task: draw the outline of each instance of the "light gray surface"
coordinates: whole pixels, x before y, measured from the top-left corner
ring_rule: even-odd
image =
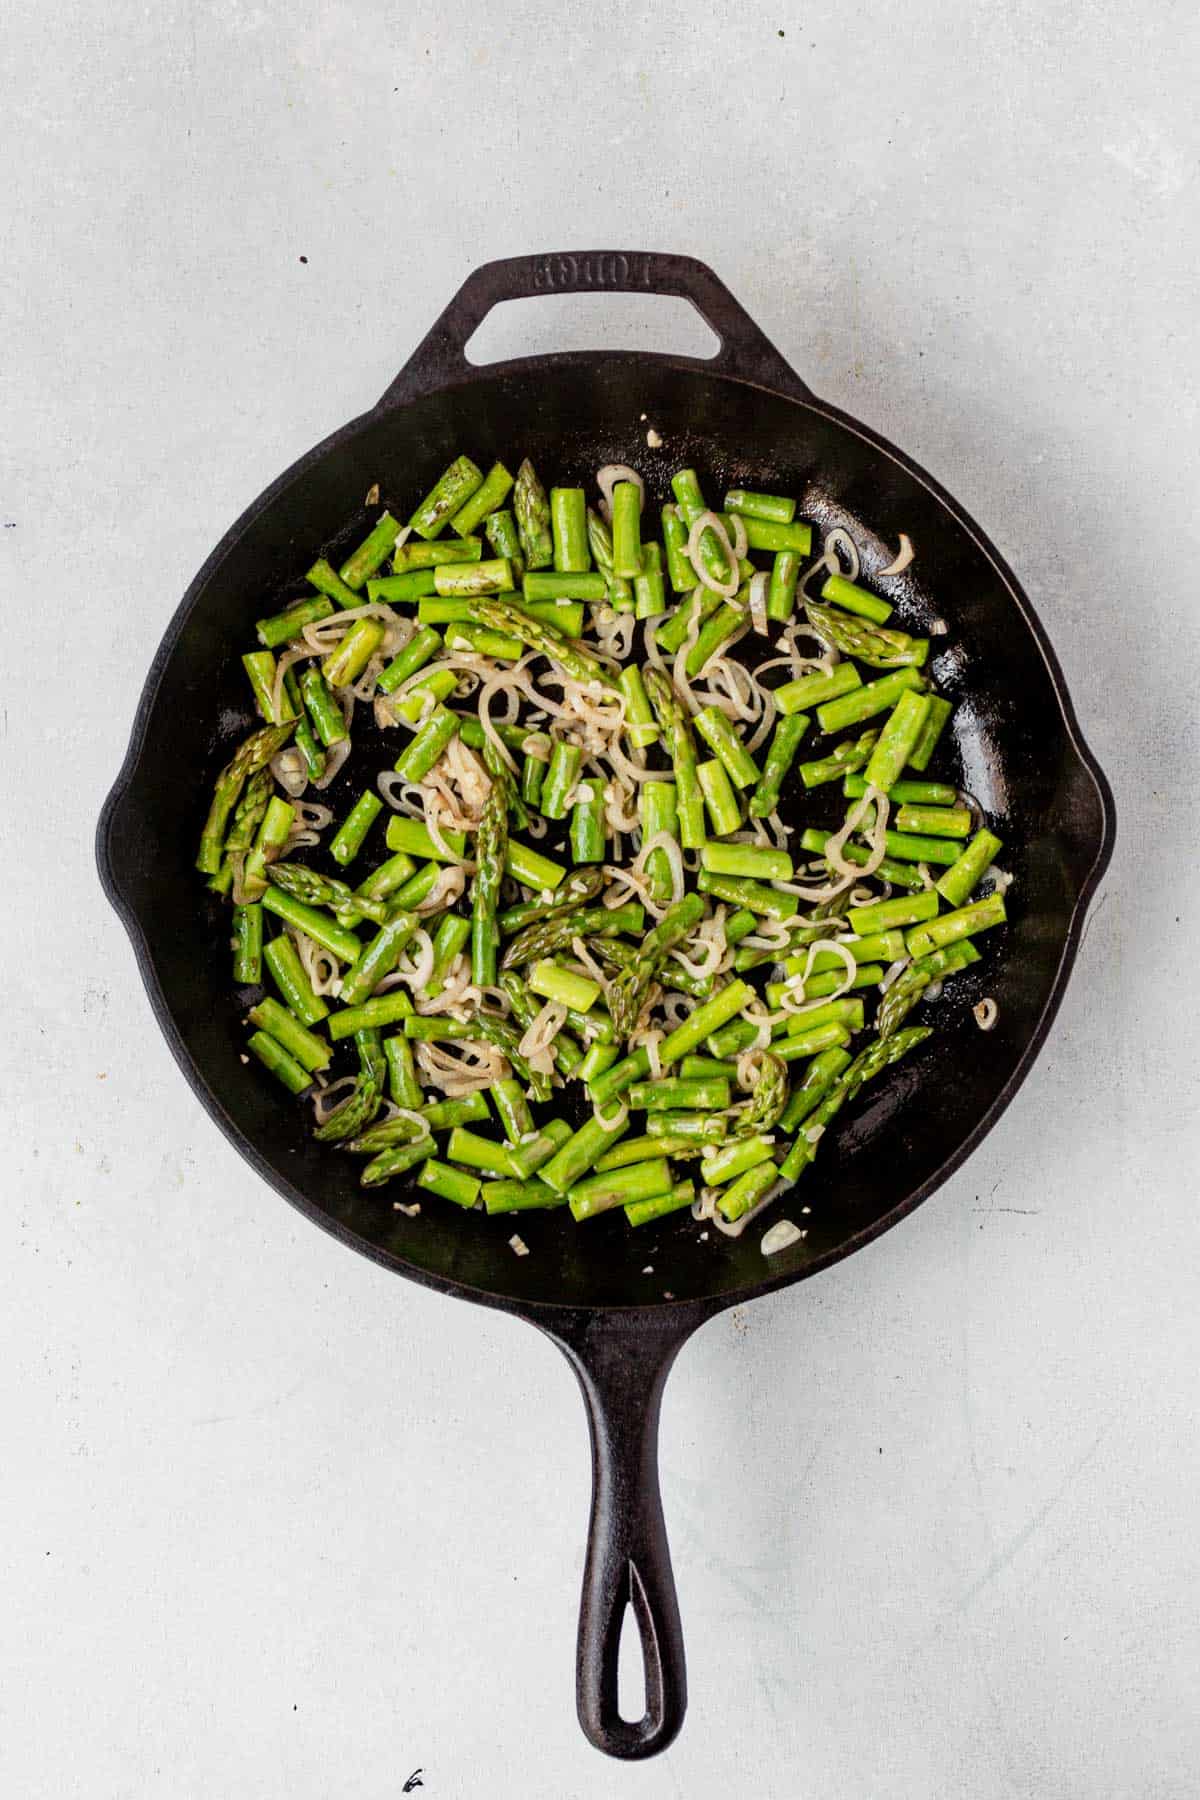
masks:
[[[857,1800],[1194,1795],[1197,1757],[1196,1329],[1196,503],[1197,28],[1193,6],[890,4],[638,8],[267,6],[15,4],[5,24],[2,475],[5,1013],[0,1039],[4,1453],[0,1467],[0,1792],[27,1800],[391,1800],[419,1764],[429,1796],[826,1796]],[[807,1287],[714,1322],[682,1357],[666,1398],[662,1465],[690,1657],[692,1709],[680,1743],[657,1764],[617,1770],[586,1747],[573,1722],[571,1668],[588,1477],[575,1385],[550,1346],[519,1324],[427,1294],[336,1247],[262,1188],[199,1110],[165,1050],[90,865],[93,820],[121,757],[144,669],[183,586],[230,520],[293,456],[373,400],[469,268],[492,255],[595,244],[685,250],[709,259],[816,390],[893,436],[954,490],[1021,572],[1061,654],[1086,732],[1117,787],[1121,837],[1065,1006],[1033,1080],[972,1162],[898,1231]],[[495,349],[578,347],[602,335],[593,311],[567,303],[492,321]],[[678,344],[676,318],[610,303],[602,341]]]

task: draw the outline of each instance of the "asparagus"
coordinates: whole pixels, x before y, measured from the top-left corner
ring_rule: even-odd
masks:
[[[798,911],[798,897],[744,877],[721,875],[703,869],[697,877],[697,887],[701,893],[708,894],[731,905],[776,919],[792,918]]]
[[[601,991],[599,986],[594,980],[563,968],[551,961],[543,961],[534,965],[529,977],[529,985],[532,991],[545,999],[557,1002],[582,1016],[593,1006]]]
[[[613,536],[609,526],[595,509],[588,507],[586,514],[586,530],[589,547],[598,572],[602,578],[602,597],[607,597],[614,610],[623,611],[628,610],[633,596],[629,580],[616,575],[614,569]]]
[[[570,1126],[563,1119],[557,1118],[549,1121],[541,1131],[524,1137],[510,1147],[510,1154],[513,1165],[522,1179],[528,1179],[550,1159],[572,1134]]]
[[[431,1158],[425,1162],[417,1178],[417,1185],[464,1208],[473,1208],[479,1199],[481,1184],[478,1179]]]
[[[553,741],[550,757],[543,783],[540,808],[544,817],[559,821],[567,815],[569,797],[575,785],[582,764],[583,752],[579,745],[562,739]]]
[[[710,1114],[671,1110],[648,1113],[646,1123],[647,1134],[675,1142],[681,1139],[693,1145],[696,1153],[701,1153],[705,1144],[722,1144],[727,1136],[727,1120],[723,1113]],[[676,1150],[671,1153],[679,1157],[683,1152]]]
[[[262,898],[268,888],[267,867],[284,852],[295,818],[294,808],[273,794],[269,800],[252,847],[243,864],[240,899],[245,900],[257,900]]]
[[[793,615],[800,565],[800,556],[795,550],[781,549],[775,555],[769,582],[766,609],[768,619],[780,623],[787,621]]]
[[[288,1053],[278,1041],[265,1031],[256,1031],[247,1040],[247,1049],[294,1094],[300,1094],[312,1084],[312,1075],[304,1066]]]
[[[784,1111],[789,1095],[789,1078],[786,1063],[769,1051],[763,1051],[756,1072],[756,1083],[749,1103],[734,1114],[731,1123],[731,1131],[734,1139],[750,1137],[771,1131]]]
[[[446,1154],[450,1162],[488,1173],[513,1178],[516,1174],[507,1147],[462,1127],[457,1127],[451,1132],[446,1148]]]
[[[812,1112],[809,1121],[780,1165],[780,1177],[793,1182],[815,1156],[820,1138],[845,1103],[854,1096],[859,1087],[899,1060],[931,1035],[930,1028],[910,1027],[883,1041],[876,1038],[858,1055],[835,1081]]]
[[[808,619],[822,641],[842,654],[875,667],[894,668],[907,665],[919,666],[925,662],[928,652],[928,640],[875,625],[809,600],[805,605]]]
[[[694,645],[685,658],[684,669],[689,680],[693,680],[702,673],[711,659],[745,622],[745,590],[739,590],[737,605],[725,601],[705,620]]]
[[[260,643],[267,649],[274,649],[300,635],[306,625],[317,622],[331,615],[335,609],[331,600],[324,594],[292,603],[284,611],[258,620],[255,629]]]
[[[861,686],[861,676],[852,662],[841,662],[828,674],[813,673],[783,684],[775,690],[776,705],[781,714],[787,715],[814,708],[842,696]]]
[[[429,540],[439,535],[448,520],[459,511],[470,497],[483,483],[483,473],[469,457],[459,456],[448,467],[414,512],[410,520],[411,528],[423,539]]]
[[[828,601],[877,625],[885,625],[894,609],[889,603],[861,588],[839,574],[831,574],[821,589],[821,599]]]
[[[299,684],[304,704],[313,727],[322,744],[328,747],[345,739],[348,733],[343,713],[318,668],[310,667],[301,678]]]
[[[519,903],[505,910],[499,917],[501,932],[511,933],[543,920],[548,920],[595,897],[604,885],[606,877],[602,868],[588,867],[573,872],[566,876],[556,889],[550,899]]]
[[[775,727],[762,775],[750,799],[749,810],[751,817],[763,819],[776,810],[780,802],[782,784],[790,769],[810,721],[808,713],[797,712],[787,716],[780,717]]]
[[[340,580],[352,590],[360,589],[369,577],[373,575],[393,549],[400,527],[399,523],[388,511],[384,511],[374,528],[345,561],[339,571]]]
[[[357,619],[339,643],[324,660],[321,666],[321,672],[326,682],[333,690],[352,685],[364,671],[384,638],[384,625],[373,617]]]
[[[390,1098],[400,1107],[420,1108],[423,1099],[421,1087],[417,1078],[412,1048],[407,1038],[399,1032],[385,1039],[383,1047],[388,1067],[388,1081]]]
[[[710,872],[721,875],[737,876],[764,881],[790,881],[793,876],[793,863],[789,852],[757,845],[739,843],[733,844],[708,843],[701,851],[701,867]]]
[[[926,770],[938,741],[953,712],[953,704],[941,696],[935,695],[931,699],[931,704],[922,733],[909,758],[910,767],[922,772]]]
[[[409,539],[397,546],[393,558],[395,576],[368,583],[367,592],[372,599],[410,598],[415,592],[428,593],[433,591],[432,585],[418,589],[399,586],[396,582],[411,574],[430,572],[437,566],[453,562],[477,562],[482,557],[482,540],[474,535],[455,540],[427,541]],[[502,550],[497,550],[498,555],[508,554]]]
[[[937,893],[932,889],[910,896],[902,896],[851,908],[848,916],[855,934],[860,936],[933,920],[938,912],[939,903]]]
[[[509,1144],[510,1149],[535,1132],[534,1122],[523,1091],[518,1081],[512,1078],[504,1078],[493,1083],[491,1090],[494,1105]]]
[[[417,914],[407,911],[398,911],[391,914],[343,977],[340,997],[344,1005],[352,1006],[369,999],[378,983],[395,967],[402,951],[418,925]]]
[[[264,908],[303,932],[344,962],[353,963],[361,952],[361,942],[352,930],[337,923],[318,907],[309,905],[277,886],[271,885],[262,896]]]
[[[657,542],[651,541],[642,546],[642,570],[633,580],[634,609],[638,619],[655,618],[662,614],[666,607],[662,552]]]
[[[406,547],[397,551],[393,565],[401,572],[367,581],[368,602],[393,604],[422,599],[437,592],[433,564],[451,560],[449,552],[453,550],[465,550],[465,545],[417,544],[416,549],[440,552],[429,566],[412,567],[400,561],[413,553]],[[455,561],[479,561],[480,552],[477,548],[473,555],[454,557]]]
[[[263,916],[261,904],[256,903],[234,906],[233,975],[235,982],[244,985],[256,985],[261,981],[263,946]]]
[[[794,498],[787,497],[737,487],[727,490],[724,500],[724,511],[752,518],[782,524],[791,524],[795,518],[797,504]]]
[[[698,630],[703,624],[722,604],[720,595],[712,590],[695,584],[694,570],[687,585],[692,590],[685,601],[681,602],[671,617],[658,628],[656,635],[657,646],[665,653],[674,656],[682,646],[694,627]]]
[[[525,1179],[500,1179],[483,1183],[482,1196],[485,1209],[489,1215],[510,1213],[516,1211],[544,1209],[562,1206],[565,1200],[537,1178]]]
[[[935,884],[942,897],[954,908],[964,904],[1002,847],[1002,841],[987,828],[979,830]]]
[[[650,1113],[678,1110],[709,1114],[724,1111],[730,1104],[730,1083],[723,1077],[688,1079],[680,1077],[665,1077],[658,1080],[634,1083],[627,1091],[627,1103],[633,1109]]]
[[[379,1029],[371,1027],[355,1033],[355,1044],[359,1058],[359,1072],[349,1096],[312,1135],[320,1142],[341,1142],[359,1135],[374,1118],[382,1101],[387,1065],[382,1049]]]
[[[373,790],[367,789],[361,795],[331,840],[329,846],[329,853],[340,866],[345,867],[356,857],[372,825],[383,809],[383,801]]]
[[[598,1158],[594,1166],[597,1173],[603,1173],[655,1158],[678,1154],[687,1155],[695,1151],[694,1141],[682,1136],[676,1139],[647,1134],[639,1137],[626,1137]]]
[[[906,933],[906,947],[910,955],[919,956],[934,948],[940,948],[1007,922],[1004,896],[995,890],[979,900],[937,918],[930,916]]]
[[[640,667],[632,662],[622,670],[618,684],[626,703],[624,721],[626,731],[635,748],[645,748],[658,740],[659,732],[644,684]]]
[[[218,777],[208,815],[202,832],[196,866],[200,872],[213,876],[220,867],[227,823],[247,781],[265,767],[273,756],[288,742],[295,729],[295,720],[290,720],[280,724],[263,726],[245,739]]]
[[[563,637],[555,628],[535,619],[520,607],[493,597],[480,597],[475,611],[481,622],[495,630],[519,639],[530,647],[547,655],[570,677],[583,683],[597,682],[603,687],[611,689],[616,684],[608,670],[593,653]]]
[[[719,838],[737,832],[742,822],[741,809],[724,765],[715,757],[699,763],[696,772],[709,821],[714,835]],[[706,844],[702,848],[702,854],[711,847]]]
[[[434,1132],[453,1129],[458,1126],[487,1120],[490,1116],[485,1096],[477,1092],[452,1100],[437,1102],[425,1107],[421,1117],[421,1137],[426,1138]],[[368,1127],[345,1146],[348,1151],[357,1154],[370,1154],[414,1140],[414,1125],[411,1119],[393,1116]]]
[[[899,806],[895,821],[898,831],[964,840],[971,834],[971,810],[965,806],[947,807],[906,803]]]
[[[754,787],[760,779],[760,772],[756,763],[746,750],[736,730],[727,717],[718,707],[711,705],[701,709],[695,716],[694,727],[719,759],[736,786],[742,789]]]
[[[579,572],[588,570],[590,559],[586,518],[586,499],[582,487],[555,487],[550,490],[550,503],[554,569],[560,572]]]
[[[314,733],[302,696],[295,668],[290,666],[284,674],[284,689],[288,697],[292,713],[296,716],[295,745],[301,752],[308,778],[318,783],[325,772],[326,758],[323,749]]]
[[[472,979],[479,986],[495,985],[497,976],[497,956],[500,940],[497,912],[500,886],[503,878],[508,845],[508,812],[515,794],[515,784],[507,765],[489,744],[485,750],[485,758],[491,778],[491,785],[481,814],[476,843],[476,870],[472,891],[471,949]]]
[[[678,816],[676,790],[674,782],[654,780],[641,783],[638,795],[638,812],[644,845],[663,835],[675,842],[678,837]],[[674,887],[667,850],[660,845],[646,855],[644,867],[652,899],[659,905],[665,904],[672,898]]]
[[[676,472],[672,479],[672,488],[685,523],[690,530],[698,518],[707,510],[696,471],[689,467]],[[705,527],[699,537],[696,553],[709,575],[717,584],[724,585],[730,578],[730,564],[719,537],[711,527]]]
[[[800,764],[798,770],[805,788],[809,789],[841,779],[845,775],[866,766],[879,736],[878,732],[870,730],[854,740],[846,740],[825,757]]]
[[[320,557],[308,571],[305,579],[321,593],[332,599],[344,609],[356,607],[360,604],[360,596],[344,582],[325,557]]]
[[[667,571],[673,591],[678,594],[689,592],[695,588],[696,580],[695,572],[686,554],[689,533],[677,505],[672,503],[663,506],[661,514],[663,539],[666,553]]]
[[[850,1052],[843,1047],[834,1046],[815,1055],[809,1065],[801,1082],[792,1091],[778,1123],[781,1131],[789,1133],[794,1132],[816,1107],[852,1060]]]
[[[409,1019],[413,1014],[412,1002],[405,988],[396,988],[387,992],[342,1008],[329,1019],[328,1029],[331,1040],[336,1041],[352,1036],[359,1030],[371,1026],[389,1026]]]
[[[688,1179],[674,1184],[670,1191],[655,1197],[626,1203],[623,1209],[628,1223],[632,1228],[653,1222],[672,1213],[691,1206],[695,1198],[695,1184]]]
[[[780,1176],[774,1160],[766,1160],[752,1166],[726,1188],[718,1203],[718,1209],[725,1220],[733,1222],[750,1211],[762,1201]]]
[[[627,1037],[635,1025],[651,983],[672,949],[689,935],[704,915],[704,899],[694,894],[685,896],[670,909],[646,937],[640,951],[632,964],[620,972],[611,985],[609,995],[609,1007],[618,1036]]]
[[[440,922],[433,941],[434,964],[430,979],[423,990],[423,996],[431,1000],[442,990],[445,976],[470,938],[471,928],[469,921],[454,913],[447,913]]]
[[[305,865],[292,862],[276,862],[267,866],[266,875],[269,882],[308,906],[328,908],[341,925],[352,926],[360,916],[382,926],[387,920],[387,909],[381,900],[369,898],[361,891],[352,890],[347,884],[335,878],[323,876]]]
[[[522,930],[506,947],[500,967],[506,970],[553,956],[555,952],[569,945],[576,936],[587,940],[626,933],[635,934],[641,931],[644,921],[644,911],[636,902],[613,908],[573,908],[559,909]]]
[[[305,1025],[311,1026],[326,1018],[329,1010],[323,998],[316,995],[290,937],[283,933],[266,944],[263,954],[266,965],[279,990],[285,1004]]]
[[[526,1058],[520,1054],[519,1045],[522,1034],[505,1021],[492,1015],[479,1012],[472,1022],[472,1032],[495,1045],[507,1059],[514,1073],[531,1092],[534,1100],[543,1101],[548,1100],[551,1089],[549,1077],[533,1069]]]
[[[277,665],[275,655],[269,650],[262,650],[243,655],[241,660],[251,686],[260,716],[269,724],[279,725],[295,718],[295,710],[285,688],[280,693],[277,711],[275,697],[277,677]]]
[[[616,1170],[591,1176],[576,1183],[568,1190],[567,1197],[572,1215],[577,1223],[616,1207],[659,1198],[672,1192],[673,1184],[668,1160],[661,1157]]]
[[[472,597],[515,589],[515,579],[511,563],[504,557],[468,564],[439,565],[434,572],[434,593],[442,598]]]
[[[912,962],[895,980],[881,999],[875,1021],[877,1037],[882,1041],[889,1039],[920,999],[930,984],[962,969],[979,960],[979,953],[967,939],[928,954]]]
[[[575,572],[541,571],[527,573],[522,580],[522,593],[525,610],[546,622],[559,625],[566,635],[577,637],[582,629],[582,606],[571,610],[570,603],[612,601],[612,585],[601,572],[586,570]],[[573,621],[568,628],[566,619]],[[566,615],[560,619],[556,614]]]
[[[626,1129],[626,1114],[622,1109],[617,1115],[618,1122],[607,1128],[593,1115],[563,1144],[551,1159],[542,1166],[539,1172],[540,1179],[558,1194],[565,1196],[569,1191],[624,1134]]]
[[[507,509],[500,509],[492,512],[484,521],[484,529],[488,542],[496,557],[506,557],[512,567],[514,579],[520,581],[524,573],[524,559],[514,513]]]
[[[469,539],[474,530],[502,505],[513,486],[513,478],[501,462],[496,462],[462,507],[451,518],[451,527],[461,539]]]
[[[414,1142],[396,1145],[377,1154],[363,1169],[360,1175],[360,1182],[363,1187],[374,1188],[382,1185],[396,1176],[406,1173],[426,1158],[432,1145],[430,1134],[424,1134]]]
[[[930,702],[929,695],[908,691],[902,695],[881,729],[865,771],[865,781],[870,786],[885,792],[899,778],[926,722]]]
[[[520,465],[511,494],[512,505],[526,567],[535,570],[550,566],[553,560],[553,539],[550,524],[550,507],[548,497],[530,461],[526,458]]]
[[[705,840],[703,797],[699,782],[696,752],[690,721],[670,679],[660,670],[650,667],[644,672],[644,684],[661,726],[663,746],[672,763],[675,779],[680,841],[685,849],[699,849]]]
[[[540,1008],[522,978],[514,970],[501,974],[499,985],[509,997],[513,1016],[525,1031],[532,1024]],[[556,1067],[564,1077],[570,1076],[582,1063],[584,1056],[578,1044],[568,1032],[560,1030],[553,1041],[551,1051]]]
[[[251,776],[235,806],[225,841],[221,866],[208,885],[216,892],[228,893],[233,884],[235,869],[234,859],[247,853],[251,847],[265,815],[273,790],[273,778],[269,769],[261,769]]]

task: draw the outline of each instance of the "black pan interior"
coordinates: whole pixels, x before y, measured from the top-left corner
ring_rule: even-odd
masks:
[[[962,1155],[987,1117],[1006,1100],[1054,1006],[1059,971],[1104,837],[1104,797],[1080,748],[1048,657],[994,554],[917,473],[845,421],[763,390],[652,358],[615,356],[557,358],[553,370],[501,370],[355,422],[284,476],[209,561],[156,662],[141,751],[107,824],[110,864],[121,908],[140,933],[152,997],[182,1064],[217,1117],[266,1176],[322,1224],[403,1271],[519,1303],[590,1306],[727,1298],[813,1270],[916,1203]],[[919,631],[944,618],[931,669],[956,706],[953,741],[939,749],[938,771],[969,789],[993,818],[1006,846],[1000,862],[1015,875],[1009,927],[988,937],[986,958],[923,1012],[938,1028],[929,1045],[876,1086],[830,1139],[794,1194],[776,1209],[808,1230],[801,1244],[764,1264],[756,1228],[737,1241],[702,1234],[686,1215],[631,1233],[620,1216],[577,1228],[558,1214],[486,1219],[424,1196],[419,1218],[396,1212],[392,1200],[418,1197],[398,1183],[371,1195],[358,1188],[352,1159],[312,1143],[304,1113],[262,1069],[242,1064],[243,1009],[229,983],[228,914],[210,906],[192,863],[212,777],[251,723],[239,654],[252,642],[253,620],[294,593],[318,543],[346,545],[366,530],[365,494],[374,482],[402,515],[458,451],[484,462],[530,455],[548,478],[587,484],[604,461],[635,463],[660,502],[674,467],[694,463],[711,498],[735,482],[800,494],[803,515],[850,525],[878,568],[905,530],[917,548],[895,622]],[[353,759],[331,799],[335,809],[387,763],[381,743]],[[828,815],[791,784],[782,810],[790,826],[823,821]],[[978,1032],[969,1007],[986,992],[999,1002],[999,1024],[989,1036]],[[507,1242],[517,1228],[531,1253],[519,1259]],[[647,425],[662,434],[662,449],[646,448]]]

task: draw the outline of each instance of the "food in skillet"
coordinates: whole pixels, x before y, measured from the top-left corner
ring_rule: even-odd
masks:
[[[316,1109],[315,1137],[365,1159],[360,1181],[372,1189],[404,1174],[440,1200],[497,1214],[566,1206],[577,1223],[620,1207],[634,1227],[683,1209],[733,1235],[799,1179],[843,1107],[931,1035],[925,1002],[981,957],[975,939],[1006,920],[1000,844],[970,799],[929,771],[953,709],[927,673],[929,640],[896,628],[890,603],[860,581],[860,552],[844,529],[828,532],[818,556],[794,499],[736,488],[709,511],[694,470],[678,470],[654,537],[636,471],[601,469],[595,508],[581,487],[544,487],[530,463],[485,472],[460,455],[402,526],[388,510],[338,568],[320,557],[307,573],[308,594],[257,624],[259,646],[241,659],[262,721],[218,778],[196,865],[233,905],[233,980],[248,993],[249,1053]],[[366,763],[342,818],[311,798],[344,771],[356,739]],[[797,1226],[782,1220],[762,1240],[767,1254],[796,1239]],[[784,791],[801,827],[787,831],[778,811]],[[974,1009],[985,1030],[996,1011],[988,999]],[[912,557],[907,541],[882,583]]]

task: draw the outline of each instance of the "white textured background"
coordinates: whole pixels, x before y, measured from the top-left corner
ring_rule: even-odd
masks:
[[[1200,1755],[1195,1402],[1197,1295],[1195,1019],[1198,537],[1196,8],[1189,4],[816,0],[798,6],[377,4],[8,4],[4,25],[0,362],[4,968],[1,1061],[0,1793],[22,1800],[391,1800],[418,1764],[434,1797],[928,1800],[1195,1796]],[[531,1329],[426,1293],[339,1249],[261,1187],[209,1123],[168,1058],[90,864],[94,817],[121,757],[145,667],[181,590],[226,524],[296,454],[374,399],[469,268],[491,255],[600,245],[685,250],[709,259],[816,390],[894,437],[954,489],[1020,571],[1062,657],[1086,732],[1117,788],[1120,840],[1064,1009],[1033,1079],[969,1166],[899,1230],[812,1284],[713,1323],[685,1353],[667,1393],[662,1462],[690,1655],[692,1710],[678,1745],[655,1764],[617,1769],[585,1746],[572,1717],[572,1657],[587,1485],[585,1432],[572,1377]],[[557,302],[492,319],[493,350],[695,342],[672,306]]]

